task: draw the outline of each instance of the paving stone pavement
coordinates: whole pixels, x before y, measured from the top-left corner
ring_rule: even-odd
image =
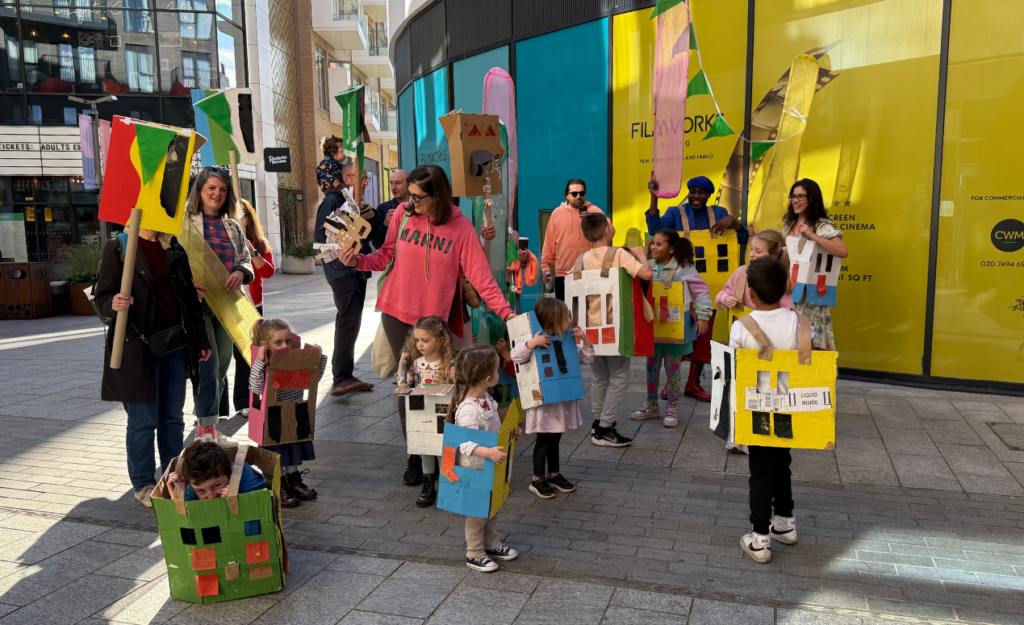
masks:
[[[745,456],[728,455],[707,427],[707,406],[683,399],[678,429],[627,419],[644,392],[642,365],[634,365],[634,382],[620,411],[620,430],[636,439],[627,449],[597,448],[578,430],[563,438],[564,473],[579,486],[576,492],[542,502],[527,491],[532,436],[517,446],[513,493],[498,517],[501,537],[522,555],[492,575],[466,570],[462,517],[414,506],[417,490],[400,484],[405,455],[389,383],[379,383],[369,369],[369,347],[379,320],[369,299],[364,310],[357,376],[378,383],[373,392],[332,399],[323,383],[317,417],[316,456],[306,480],[321,496],[283,514],[294,574],[283,592],[202,607],[170,599],[154,516],[133,501],[124,458],[125,414],[119,405],[99,401],[102,328],[95,319],[68,317],[0,324],[0,623],[294,623],[393,624],[468,622],[491,623],[704,623],[866,624],[902,622],[1024,623],[1024,450],[1024,399],[841,381],[838,388],[837,451],[794,451],[794,485],[800,541],[796,546],[773,545],[774,562],[763,566],[741,556],[738,539],[748,526]],[[332,349],[334,307],[320,270],[315,276],[278,276],[268,283],[267,313],[284,317],[307,339]],[[246,423],[238,416],[223,420],[220,428],[244,440]]]

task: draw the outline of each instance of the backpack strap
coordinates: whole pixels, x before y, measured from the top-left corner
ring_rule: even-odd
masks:
[[[757,342],[760,347],[758,358],[762,360],[772,361],[774,349],[769,341],[757,323],[752,317],[748,315],[738,320]]]
[[[601,274],[600,274],[602,278],[608,277],[610,270],[612,267],[615,257],[618,252],[618,248],[612,247],[608,247],[605,253],[602,261]]]
[[[128,240],[128,236],[126,232],[118,233],[117,237],[120,241],[121,246],[120,255],[121,261],[123,262],[125,258],[125,251],[127,246]]]
[[[798,345],[799,363],[802,365],[810,365],[812,361],[812,340],[810,322],[808,318],[803,315],[798,313],[799,330],[799,340]]]

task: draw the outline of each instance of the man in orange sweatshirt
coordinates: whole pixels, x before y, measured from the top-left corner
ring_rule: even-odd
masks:
[[[579,256],[589,251],[591,246],[584,236],[581,226],[581,215],[588,213],[604,213],[601,209],[586,200],[586,183],[580,179],[570,179],[566,185],[564,195],[566,201],[553,211],[548,222],[543,245],[541,263],[542,274],[545,284],[550,284],[554,280],[555,297],[564,302],[564,278],[572,269]]]

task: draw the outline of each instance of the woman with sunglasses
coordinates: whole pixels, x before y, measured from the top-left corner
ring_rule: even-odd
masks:
[[[229,274],[224,286],[229,291],[236,291],[254,280],[254,272],[244,230],[239,221],[243,217],[233,190],[230,175],[224,168],[206,167],[197,177],[186,202],[186,211],[192,224],[200,231]],[[200,390],[195,402],[195,409],[199,424],[196,437],[215,441],[219,438],[225,440],[215,429],[219,417],[221,397],[227,390],[227,372],[232,359],[233,341],[204,299],[203,315],[212,350],[212,357],[200,365]]]
[[[399,205],[392,219],[385,241],[381,249],[369,254],[358,254],[351,248],[345,250],[339,258],[342,263],[361,271],[383,271],[393,259],[393,266],[378,294],[376,308],[382,312],[382,323],[396,363],[400,357],[403,345],[413,325],[421,318],[433,316],[446,320],[452,334],[460,338],[464,337],[462,277],[466,277],[482,299],[500,318],[506,320],[515,316],[490,272],[490,265],[471,221],[453,203],[451,185],[444,170],[434,164],[415,168],[407,177],[410,202]],[[412,476],[417,473],[418,458],[412,457],[407,468],[406,485],[416,485]],[[399,411],[403,433],[405,429],[404,398],[399,397]],[[436,474],[422,479],[436,479]]]
[[[842,233],[828,217],[820,187],[814,180],[803,179],[795,182],[790,191],[789,202],[782,231],[783,236],[803,236],[817,244],[829,254],[841,259],[848,256],[848,249],[842,238]],[[795,308],[796,312],[808,318],[814,334],[812,342],[814,349],[832,351],[836,349],[829,306],[808,304],[805,297],[802,302],[796,304]],[[750,226],[751,233],[756,232],[753,222]]]
[[[582,233],[581,215],[591,212],[604,213],[601,209],[586,200],[586,183],[580,179],[570,179],[566,184],[564,192],[565,201],[551,213],[545,233],[540,265],[543,281],[547,284],[554,282],[555,297],[564,302],[564,277],[571,271],[577,259],[592,248]]]

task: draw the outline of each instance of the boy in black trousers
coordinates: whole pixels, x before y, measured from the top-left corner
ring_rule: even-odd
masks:
[[[750,520],[754,531],[742,536],[741,548],[757,562],[766,563],[771,561],[771,539],[790,545],[797,543],[791,481],[791,456],[789,448],[763,447],[751,445],[749,449],[749,488]],[[772,257],[762,257],[751,262],[748,268],[748,283],[755,308],[748,316],[755,324],[751,331],[740,321],[736,321],[731,328],[729,346],[738,349],[758,349],[765,343],[778,350],[797,350],[799,346],[799,314],[781,307],[780,302],[786,290],[788,270],[779,260]]]

